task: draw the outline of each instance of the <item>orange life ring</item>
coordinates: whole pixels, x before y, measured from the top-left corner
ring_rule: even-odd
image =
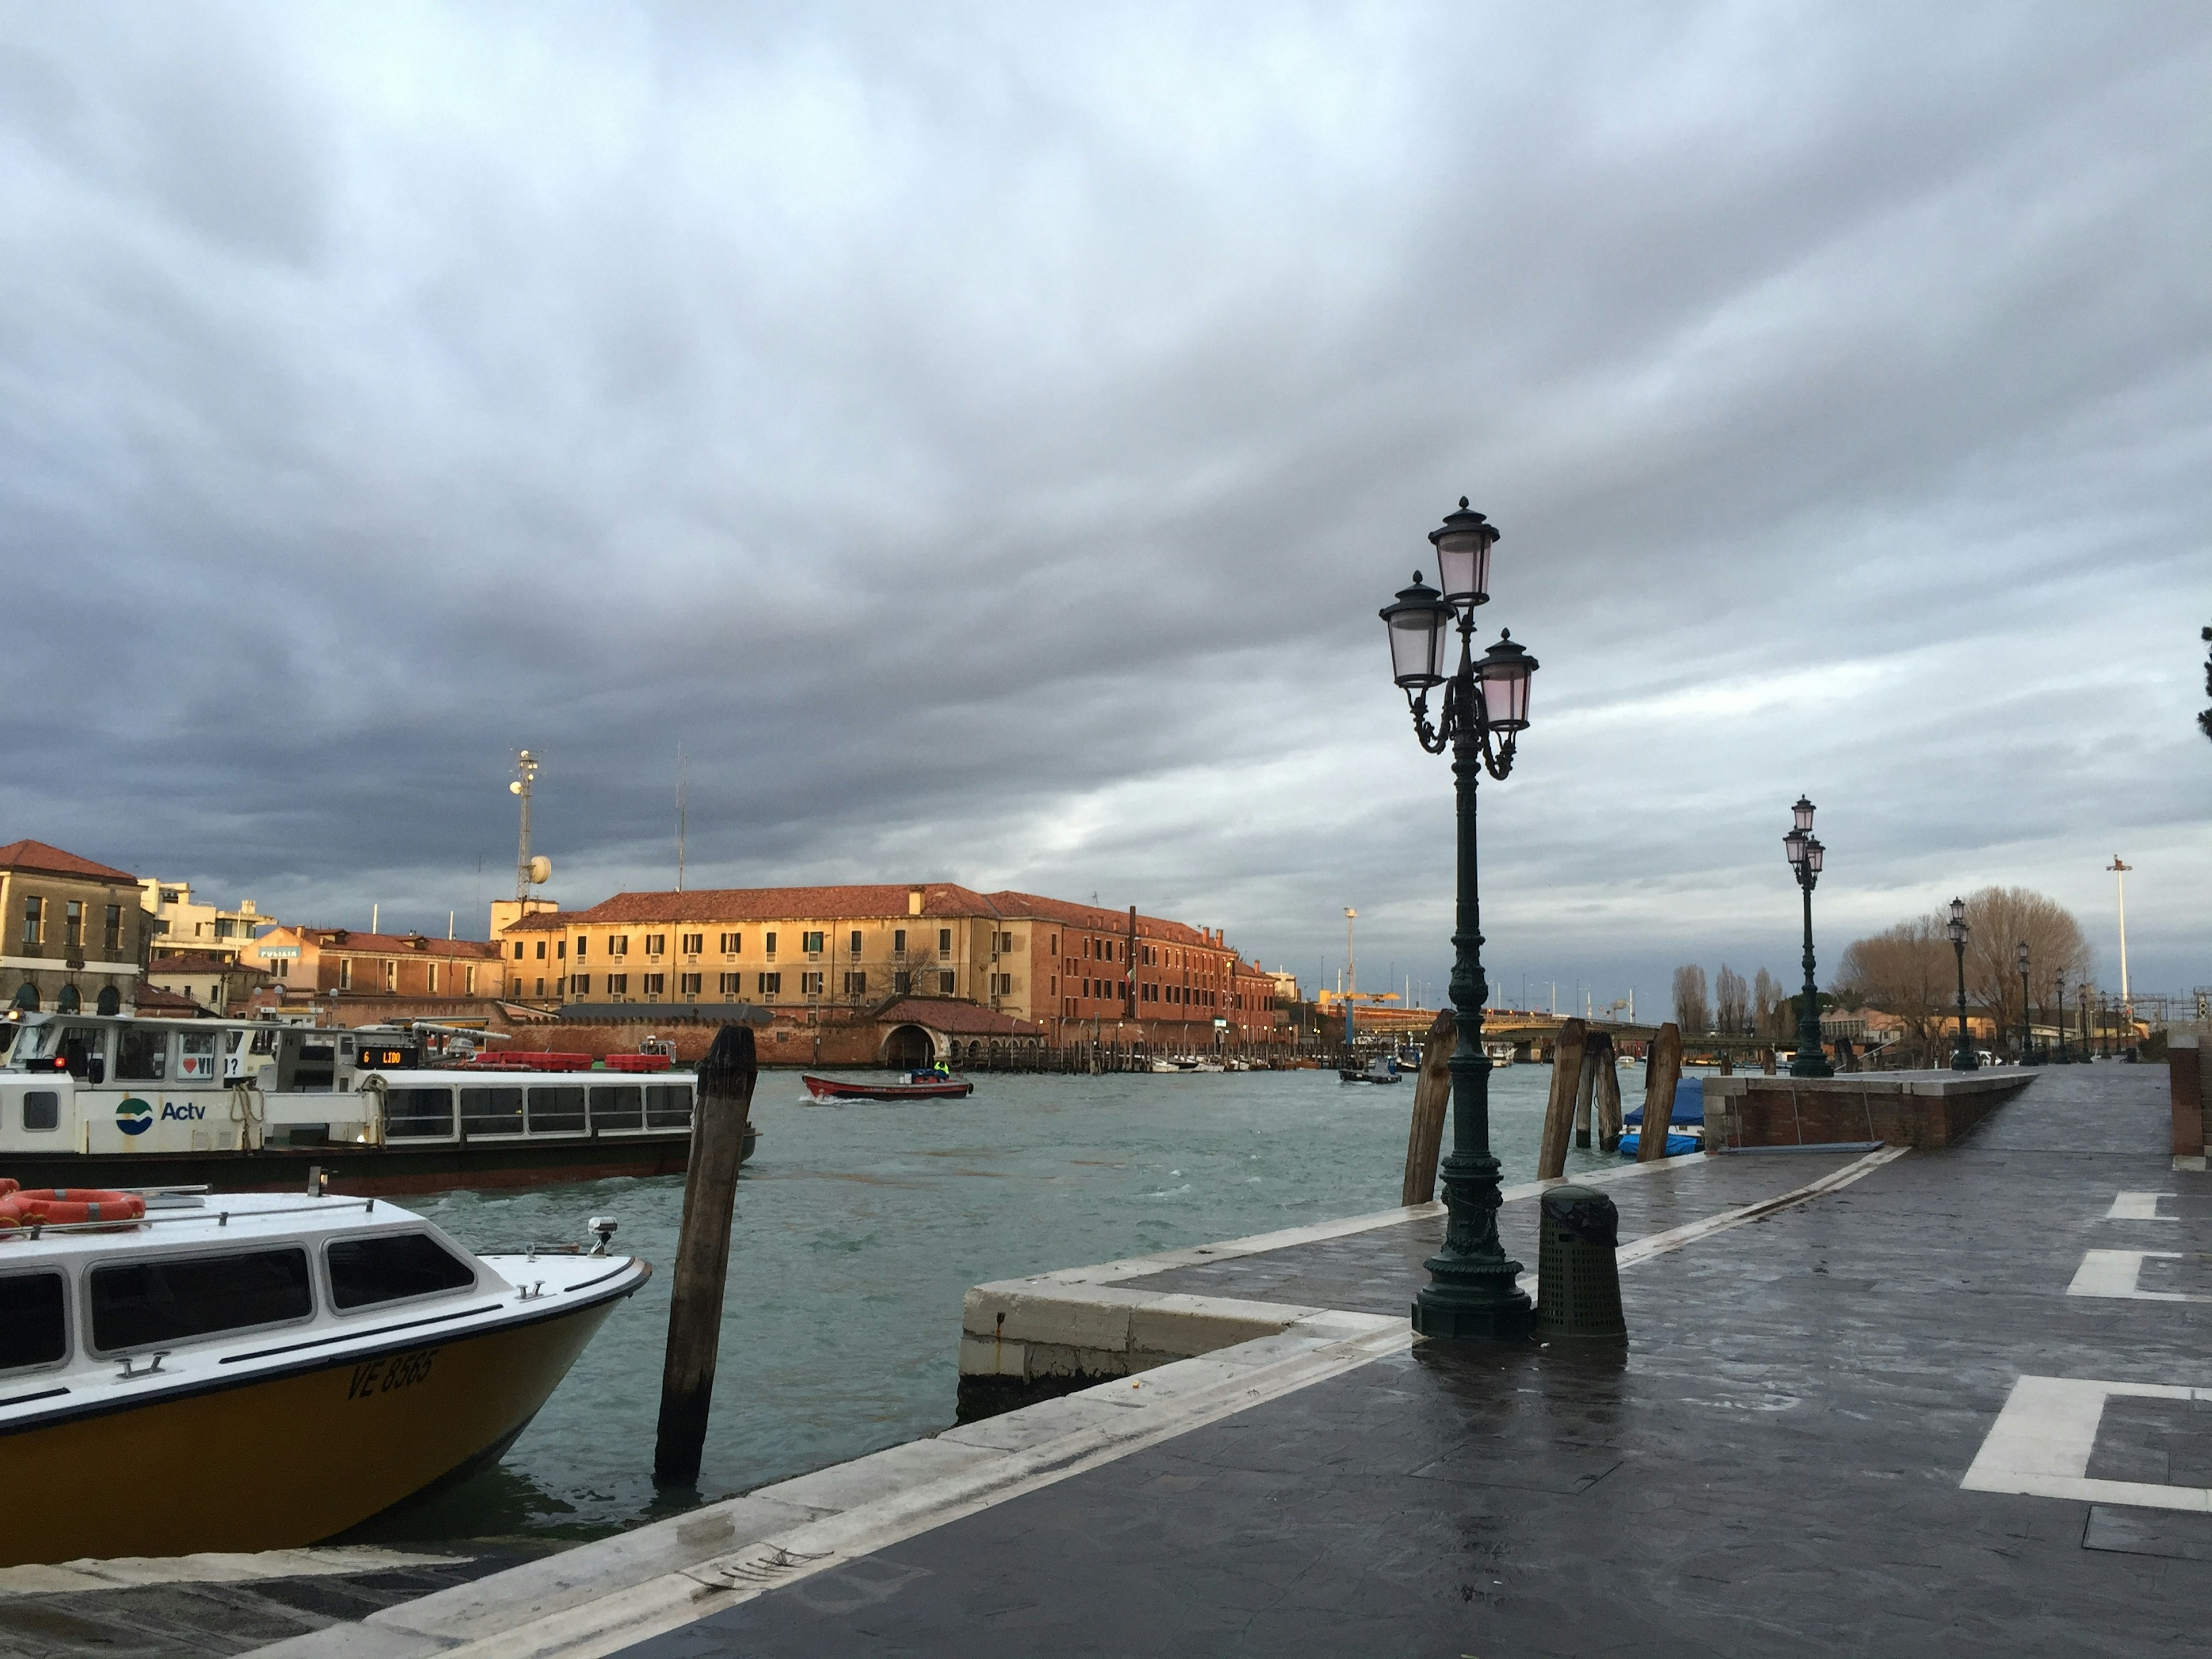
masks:
[[[12,1178],[0,1176],[0,1198],[3,1198],[16,1192],[19,1188],[19,1183]]]
[[[91,1223],[137,1221],[145,1215],[145,1200],[139,1195],[112,1191],[64,1188],[20,1192],[5,1199],[3,1206],[17,1218],[17,1224],[41,1224],[56,1225]]]

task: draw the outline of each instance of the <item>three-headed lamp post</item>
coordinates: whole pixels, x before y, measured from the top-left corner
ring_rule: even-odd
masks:
[[[1456,912],[1449,994],[1457,1021],[1457,1044],[1448,1065],[1452,1082],[1453,1138],[1440,1171],[1449,1218],[1443,1245],[1424,1264],[1431,1277],[1412,1307],[1412,1327],[1425,1337],[1503,1340],[1524,1336],[1533,1327],[1533,1308],[1516,1284],[1521,1265],[1505,1255],[1498,1234],[1500,1164],[1490,1151],[1487,1088],[1491,1063],[1482,1047],[1482,1014],[1488,991],[1480,960],[1477,842],[1477,784],[1483,770],[1502,781],[1512,768],[1516,735],[1527,727],[1531,677],[1538,663],[1505,634],[1478,659],[1472,653],[1472,612],[1487,600],[1490,555],[1500,533],[1463,499],[1430,538],[1436,550],[1440,588],[1428,586],[1419,574],[1379,613],[1388,629],[1394,679],[1407,695],[1418,740],[1430,754],[1451,750],[1456,791]],[[1455,625],[1460,646],[1456,669],[1446,672],[1446,651]],[[1438,719],[1430,720],[1428,693],[1443,687]]]
[[[1801,998],[1798,1045],[1790,1069],[1794,1077],[1828,1077],[1834,1074],[1823,1050],[1820,1033],[1810,907],[1811,895],[1824,865],[1824,846],[1811,832],[1816,807],[1802,794],[1793,806],[1793,829],[1784,836],[1785,854],[1802,891],[1803,920],[1802,962],[1804,985]]]
[[[1954,946],[1957,962],[1957,1038],[1950,1068],[1960,1072],[1978,1069],[1978,1060],[1971,1043],[1968,1029],[1966,991],[1964,973],[1964,955],[1969,932],[1964,900],[1955,897],[1951,902],[1947,933]]]

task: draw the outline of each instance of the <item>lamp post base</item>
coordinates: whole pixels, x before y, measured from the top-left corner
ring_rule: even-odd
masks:
[[[1494,1285],[1477,1283],[1464,1285],[1451,1281],[1452,1270],[1463,1265],[1442,1255],[1425,1262],[1433,1281],[1421,1289],[1410,1309],[1413,1331],[1424,1337],[1449,1340],[1513,1340],[1528,1337],[1534,1330],[1534,1307],[1526,1294],[1510,1285],[1502,1294]]]
[[[1806,1078],[1828,1078],[1835,1075],[1833,1066],[1819,1049],[1808,1055],[1802,1044],[1798,1054],[1792,1061],[1789,1068],[1788,1075]]]

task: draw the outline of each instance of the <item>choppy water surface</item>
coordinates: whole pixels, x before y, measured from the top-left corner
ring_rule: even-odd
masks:
[[[975,1283],[1223,1239],[1389,1207],[1397,1203],[1413,1089],[1344,1085],[1329,1072],[1159,1076],[982,1076],[968,1100],[899,1104],[807,1103],[793,1072],[763,1075],[752,1110],[763,1138],[739,1186],[713,1415],[698,1493],[656,1494],[649,1475],[682,1177],[612,1180],[515,1193],[453,1193],[412,1203],[475,1249],[583,1239],[586,1217],[605,1212],[621,1218],[617,1244],[659,1268],[647,1288],[619,1308],[502,1466],[379,1528],[383,1535],[428,1539],[527,1533],[593,1534],[943,1430],[953,1421],[961,1298]],[[1551,1068],[1522,1064],[1492,1074],[1492,1141],[1510,1182],[1532,1178]],[[1569,1172],[1614,1161],[1571,1152]]]

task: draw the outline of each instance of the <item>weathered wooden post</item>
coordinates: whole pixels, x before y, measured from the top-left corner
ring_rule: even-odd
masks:
[[[1538,1166],[1539,1179],[1554,1179],[1563,1176],[1565,1158],[1585,1054],[1586,1027],[1579,1018],[1569,1018],[1562,1022],[1554,1041],[1553,1070]]]
[[[1438,1011],[1425,1039],[1414,1093],[1410,1131],[1401,1192],[1401,1204],[1411,1206],[1433,1200],[1442,1134],[1450,1099],[1451,1082],[1447,1062],[1458,1041],[1455,1012],[1449,1008]]]
[[[1586,1151],[1591,1146],[1591,1121],[1595,1081],[1601,1066],[1611,1064],[1611,1037],[1606,1033],[1591,1034],[1585,1041],[1585,1060],[1577,1085],[1574,1119],[1574,1146]]]
[[[1638,1163],[1654,1162],[1664,1157],[1675,1093],[1681,1070],[1682,1046],[1679,1027],[1671,1022],[1662,1025],[1649,1053],[1644,1120],[1640,1134]]]
[[[1621,1094],[1619,1086],[1617,1058],[1608,1040],[1605,1053],[1596,1058],[1601,1062],[1595,1073],[1595,1105],[1600,1150],[1609,1154],[1617,1152],[1623,1131]]]
[[[749,1025],[723,1024],[700,1066],[679,1240],[672,1274],[672,1299],[654,1460],[655,1482],[679,1486],[695,1485],[700,1468],[715,1372],[738,1167],[757,1073],[756,1040]]]

